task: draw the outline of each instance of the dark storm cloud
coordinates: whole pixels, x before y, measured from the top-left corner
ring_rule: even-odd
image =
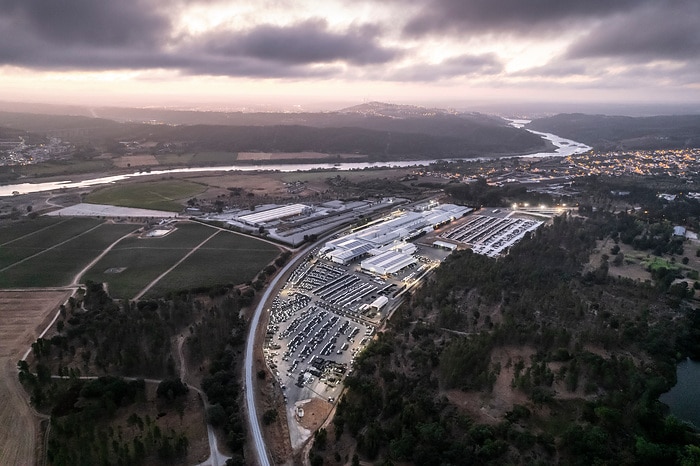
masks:
[[[641,9],[629,15],[612,18],[593,29],[571,46],[567,54],[567,58],[619,57],[627,61],[642,62],[663,59],[684,59],[700,57],[700,4],[697,0],[689,1],[679,1],[671,0],[667,4]]]
[[[203,42],[204,50],[225,56],[242,57],[250,57],[262,60],[270,60],[275,62],[300,64],[307,63],[324,63],[340,61],[361,65],[384,63],[398,56],[398,51],[381,47],[376,42],[379,31],[375,26],[365,26],[351,29],[342,33],[331,32],[324,21],[306,21],[295,25],[283,27],[262,25],[248,32],[237,33],[223,32],[213,34]]]
[[[415,4],[420,4],[419,13],[406,24],[404,31],[409,36],[419,36],[430,33],[443,34],[447,29],[451,32],[458,31],[465,34],[489,32],[504,33],[517,33],[537,36],[552,30],[558,30],[580,20],[603,17],[637,8],[647,3],[662,2],[660,0],[478,0],[407,0]]]
[[[157,7],[157,3],[152,0],[68,0],[64,1],[52,0],[0,0],[0,15],[32,35],[51,44],[59,45],[91,44],[95,46],[105,45],[112,46],[135,46],[156,43],[169,28],[169,22],[164,12]]]
[[[120,69],[170,69],[189,74],[210,74],[235,76],[280,77],[326,76],[341,72],[340,62],[361,66],[385,63],[400,55],[397,50],[382,47],[378,43],[380,30],[375,26],[353,26],[343,31],[331,31],[323,20],[308,21],[288,26],[257,25],[246,31],[219,30],[198,36],[173,36],[171,20],[156,4],[155,0],[122,0],[118,1],[90,0],[49,1],[43,0],[0,0],[0,63],[45,70],[70,71]],[[171,4],[177,9],[178,2]]]

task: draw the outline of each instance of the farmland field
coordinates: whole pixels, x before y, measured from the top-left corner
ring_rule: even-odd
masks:
[[[49,222],[42,220],[38,222],[29,222],[17,225],[17,235],[12,235],[15,231],[15,224],[0,230],[0,236],[4,233],[3,238],[9,238],[0,245],[0,269],[3,269],[16,262],[62,242],[70,239],[100,224],[102,220],[73,218],[67,221],[61,221],[57,219],[53,219]]]
[[[213,165],[229,165],[235,163],[238,157],[237,153],[220,151],[222,152],[204,152],[177,154],[173,153],[167,154],[158,154],[155,157],[159,164],[163,166],[184,165],[200,166]]]
[[[23,389],[19,384],[16,367],[17,362],[36,339],[56,310],[71,295],[70,291],[34,291],[30,292],[0,292],[0,425],[4,427],[0,432],[0,464],[6,465],[17,464],[35,464],[36,437],[38,430],[37,422],[32,410],[29,406]]]
[[[194,155],[193,153],[186,153],[182,154],[172,153],[165,154],[159,154],[155,156],[156,160],[158,161],[159,165],[167,166],[178,165],[187,165],[191,164],[192,159]]]
[[[108,171],[112,168],[112,164],[110,160],[99,159],[87,160],[74,160],[55,161],[51,161],[35,164],[21,165],[16,168],[17,172],[23,176],[30,177],[43,177],[63,175],[69,177],[81,173],[103,173]]]
[[[134,224],[120,224],[102,223],[96,220],[76,218],[39,231],[35,234],[27,236],[0,247],[0,288],[42,287],[63,286],[68,285],[77,273],[114,241],[137,228]]]
[[[183,201],[203,192],[208,188],[200,184],[182,180],[161,180],[144,182],[128,183],[105,187],[95,190],[87,196],[86,202],[97,204],[105,204],[126,207],[130,207],[177,212],[183,210]]]
[[[68,221],[68,219],[60,219],[42,216],[31,220],[25,219],[7,225],[0,228],[0,248],[4,247],[8,242],[17,240],[19,238],[31,234],[35,234],[44,228],[48,228]]]
[[[150,290],[147,296],[162,296],[170,291],[213,285],[238,284],[244,283],[253,279],[257,273],[276,258],[280,251],[276,246],[256,239],[228,232],[222,231],[195,252],[160,281]]]
[[[213,234],[215,230],[205,226],[193,223],[182,222],[177,224],[177,229],[164,237],[150,238],[128,238],[121,242],[91,268],[83,277],[83,281],[90,280],[97,282],[107,282],[110,295],[116,298],[132,298],[147,285],[188,253],[194,247]]]
[[[205,165],[225,165],[234,163],[237,159],[237,153],[227,152],[198,152],[193,155],[191,162],[194,165],[202,166]]]

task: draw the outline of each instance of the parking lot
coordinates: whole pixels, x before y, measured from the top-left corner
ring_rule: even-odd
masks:
[[[341,265],[319,258],[312,253],[293,270],[286,284],[269,307],[269,321],[264,347],[266,360],[283,391],[288,409],[293,409],[294,403],[301,400],[317,397],[333,403],[338,399],[344,378],[351,373],[356,355],[370,342],[378,327],[391,309],[397,305],[407,287],[417,281],[421,274],[437,264],[438,260],[417,256],[419,262],[390,277],[381,277],[361,272],[357,263]]]
[[[526,233],[537,229],[543,222],[528,219],[512,218],[490,215],[501,214],[500,209],[495,209],[487,215],[470,215],[466,221],[440,235],[444,238],[470,245],[474,252],[494,257],[499,255],[523,238]]]

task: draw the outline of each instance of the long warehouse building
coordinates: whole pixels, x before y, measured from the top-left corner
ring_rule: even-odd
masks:
[[[254,226],[258,226],[271,221],[291,217],[310,212],[312,209],[308,206],[301,204],[291,204],[259,212],[252,213],[238,217],[238,220],[246,224]]]
[[[392,250],[390,250],[383,253],[361,261],[360,265],[361,269],[380,275],[388,275],[393,274],[401,270],[410,265],[418,262],[413,256]]]
[[[394,245],[415,236],[421,232],[430,230],[435,227],[460,217],[472,210],[471,208],[449,204],[443,204],[421,211],[404,212],[363,230],[327,242],[321,251],[321,255],[326,255],[328,259],[336,263],[345,264],[362,257],[373,249],[381,250],[389,245]]]

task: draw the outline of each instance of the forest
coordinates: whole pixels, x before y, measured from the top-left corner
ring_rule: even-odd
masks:
[[[597,149],[613,150],[618,149],[669,149],[691,147],[697,147],[699,142],[700,117],[696,115],[685,115],[638,117],[578,114],[561,114],[534,120],[526,126],[533,130],[549,132],[587,144]]]
[[[46,455],[52,465],[93,465],[172,464],[186,459],[190,440],[182,423],[185,407],[193,403],[188,396],[188,388],[177,376],[171,340],[179,333],[187,334],[186,353],[190,366],[207,369],[200,386],[210,401],[210,408],[205,414],[210,423],[223,431],[225,441],[238,465],[244,458],[245,428],[240,401],[239,356],[245,337],[245,322],[238,316],[241,306],[249,304],[254,294],[252,286],[242,293],[236,289],[219,289],[174,292],[167,300],[116,301],[109,297],[102,284],[88,282],[83,290],[62,307],[54,336],[37,339],[32,345],[32,362],[18,361],[19,379],[30,395],[32,405],[38,410],[51,415]],[[155,392],[159,408],[157,416],[138,412],[147,401],[144,378],[161,380]],[[180,418],[180,429],[162,426],[161,415],[165,419]],[[118,421],[126,417],[125,426]]]
[[[243,113],[213,114],[209,112],[166,112],[165,119],[180,122],[176,125],[136,123],[131,119],[124,123],[108,119],[71,115],[53,115],[7,112],[0,112],[0,127],[5,127],[5,132],[13,130],[31,131],[37,134],[52,134],[81,147],[81,158],[88,159],[104,152],[121,153],[126,149],[118,141],[150,140],[160,144],[157,149],[169,145],[174,145],[185,151],[223,151],[233,153],[244,151],[277,152],[299,152],[310,151],[333,154],[365,154],[372,160],[434,159],[442,157],[472,157],[488,154],[504,154],[534,152],[545,149],[547,145],[542,138],[524,130],[508,126],[504,120],[482,115],[464,115],[440,114],[428,117],[395,118],[381,115],[368,116],[356,112],[303,114]],[[105,112],[119,118],[120,111]]]

